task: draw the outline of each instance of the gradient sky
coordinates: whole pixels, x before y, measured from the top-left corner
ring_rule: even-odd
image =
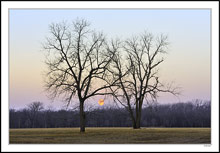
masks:
[[[161,33],[168,34],[170,44],[168,54],[165,61],[160,68],[160,73],[161,79],[165,82],[169,82],[173,81],[178,85],[182,87],[182,94],[178,99],[170,95],[164,94],[159,98],[159,103],[165,103],[181,101],[188,101],[194,99],[210,100],[210,88],[211,84],[210,79],[210,56],[211,52],[210,47],[210,10],[201,9],[193,10],[188,9],[184,10],[157,10],[159,9],[139,10],[136,9],[132,10],[84,10],[34,10],[10,9],[10,19],[9,23],[10,29],[10,48],[9,52],[10,64],[10,108],[22,108],[31,102],[36,101],[41,101],[47,106],[52,105],[57,108],[61,108],[64,104],[58,100],[52,103],[47,97],[43,87],[43,72],[46,68],[43,62],[45,57],[42,51],[42,43],[49,32],[48,27],[51,22],[58,22],[66,20],[70,22],[78,17],[86,19],[92,23],[91,28],[103,31],[109,38],[114,37],[126,38],[135,34],[139,34],[146,30],[156,35]],[[97,106],[96,98],[90,99],[95,102]],[[110,101],[106,103],[112,103]]]

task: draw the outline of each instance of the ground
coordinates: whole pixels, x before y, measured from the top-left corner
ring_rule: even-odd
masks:
[[[143,128],[139,129],[125,128],[86,128],[86,133],[80,133],[78,128],[38,128],[34,129],[10,129],[10,144],[211,144],[211,132],[210,128]]]

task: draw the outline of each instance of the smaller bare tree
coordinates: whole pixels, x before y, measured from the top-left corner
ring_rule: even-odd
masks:
[[[170,93],[174,95],[178,95],[179,91],[177,87],[173,87],[172,84],[168,85],[165,85],[160,81],[158,73],[159,69],[158,68],[162,63],[164,61],[163,54],[167,53],[167,47],[168,45],[167,36],[161,35],[155,39],[152,34],[148,33],[144,33],[144,34],[127,39],[126,41],[121,43],[116,42],[114,46],[118,46],[118,52],[114,58],[114,63],[111,70],[114,75],[114,79],[118,80],[115,85],[118,87],[111,87],[112,93],[114,97],[115,101],[119,102],[127,109],[130,114],[131,119],[133,124],[133,129],[140,128],[141,120],[141,114],[142,110],[143,102],[156,101],[158,96],[158,93],[162,92],[166,92]]]

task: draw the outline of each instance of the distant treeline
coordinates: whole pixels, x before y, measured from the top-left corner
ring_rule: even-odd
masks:
[[[141,127],[211,127],[211,108],[210,101],[193,101],[195,102],[180,103],[161,105],[153,105],[145,107],[142,111],[143,115],[142,116]],[[44,109],[41,105],[40,109],[35,107],[31,107],[20,110],[10,109],[10,128],[47,128],[70,127],[79,127],[80,122],[79,117],[79,111],[77,110],[73,111],[69,110],[58,110]],[[130,120],[128,112],[122,108],[107,108],[103,109],[96,109],[86,112],[86,127],[131,127],[132,123]]]

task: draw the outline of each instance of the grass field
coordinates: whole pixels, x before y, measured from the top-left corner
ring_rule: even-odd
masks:
[[[10,129],[10,144],[210,144],[211,131],[210,128],[144,128],[135,130],[131,128],[86,128],[86,133],[80,133],[78,128],[43,128],[41,129]]]

